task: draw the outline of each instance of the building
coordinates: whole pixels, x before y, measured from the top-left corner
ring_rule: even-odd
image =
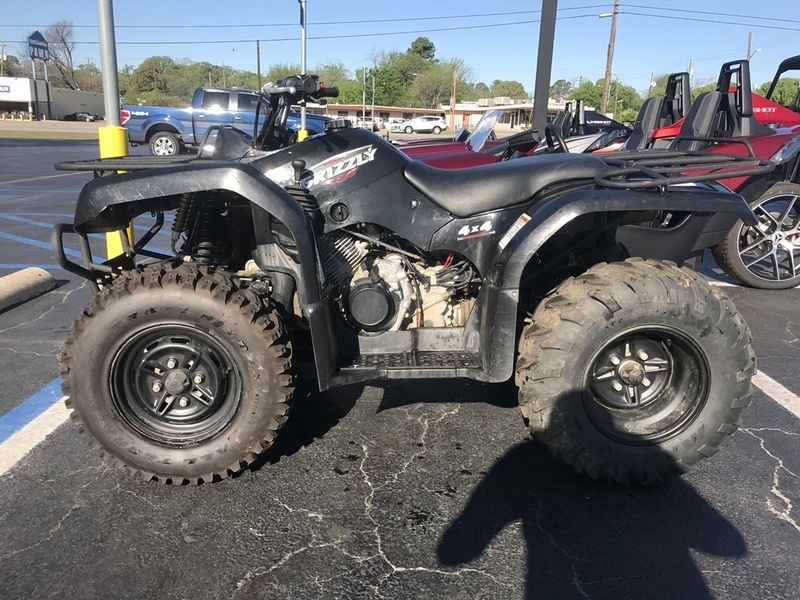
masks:
[[[98,92],[87,92],[53,87],[46,81],[27,78],[0,77],[0,113],[16,111],[27,114],[34,119],[60,119],[68,114],[78,112],[86,112],[100,115],[104,115],[104,105],[103,94]]]
[[[380,123],[384,123],[393,118],[411,119],[419,116],[432,115],[444,116],[444,109],[433,109],[398,107],[366,104],[366,114],[362,115],[365,108],[363,104],[341,104],[329,103],[325,105],[320,105],[309,103],[307,109],[310,113],[330,116],[342,119],[348,119],[356,123],[364,116],[373,117]]]

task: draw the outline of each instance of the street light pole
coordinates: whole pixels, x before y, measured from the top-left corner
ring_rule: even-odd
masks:
[[[301,8],[300,20],[301,24],[301,74],[306,75],[306,0],[298,0]],[[298,135],[298,140],[301,141],[307,136],[306,125],[306,107],[304,101],[301,105],[301,122],[300,131]]]
[[[606,13],[599,16],[603,18],[611,15],[611,26],[606,65],[603,92],[601,104],[601,113],[606,113],[608,104],[611,75],[615,42],[617,21],[619,10],[620,0],[615,0],[613,12],[609,15]]]

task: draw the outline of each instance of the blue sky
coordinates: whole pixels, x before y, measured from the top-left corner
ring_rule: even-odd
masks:
[[[405,50],[416,37],[424,35],[435,44],[437,58],[461,57],[472,70],[472,81],[518,80],[530,91],[534,85],[541,1],[508,0],[498,3],[474,0],[405,1],[386,3],[370,0],[308,0],[307,52],[309,71],[322,62],[342,62],[351,71],[368,64],[374,50]],[[745,57],[748,35],[752,31],[752,49],[760,48],[751,61],[752,80],[758,84],[770,80],[780,60],[800,53],[800,0],[769,0],[759,3],[742,0],[622,0],[617,31],[613,71],[622,82],[645,92],[651,75],[684,70],[692,59],[695,86],[713,80],[723,62]],[[228,65],[239,69],[256,70],[255,39],[261,40],[262,71],[271,63],[300,63],[299,1],[279,0],[230,3],[218,1],[149,0],[121,1],[114,3],[119,66],[136,64],[155,54]],[[597,80],[604,75],[611,20],[597,15],[612,11],[613,0],[559,0],[552,79],[577,80],[581,77]],[[100,64],[95,1],[25,0],[24,10],[4,11],[0,25],[0,43],[6,43],[5,53],[15,54],[21,49],[18,41],[58,20],[67,19],[75,24],[76,61]]]

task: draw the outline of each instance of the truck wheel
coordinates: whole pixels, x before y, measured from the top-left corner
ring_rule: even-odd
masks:
[[[291,346],[277,311],[264,307],[256,295],[238,288],[229,277],[197,267],[154,265],[128,276],[120,276],[94,298],[74,323],[61,357],[62,388],[73,417],[110,463],[125,466],[149,480],[175,484],[210,482],[239,472],[271,445],[288,414],[294,383]]]
[[[788,289],[800,285],[800,185],[788,183],[778,183],[750,204],[759,222],[753,226],[747,226],[739,220],[720,244],[713,249],[713,254],[719,266],[730,276],[749,286],[762,289]]]
[[[678,268],[673,263],[629,258],[625,262],[596,265],[580,276],[566,281],[537,307],[520,340],[516,379],[522,412],[534,436],[555,455],[590,477],[625,483],[650,483],[683,471],[717,452],[724,440],[737,429],[743,409],[751,402],[750,381],[757,369],[749,328],[730,300],[691,271]]]
[[[161,131],[154,133],[149,142],[150,154],[157,156],[175,156],[181,153],[181,143],[179,137],[174,133],[167,131]]]
[[[410,134],[413,133],[413,127],[411,126],[406,126],[405,128],[405,132],[406,134]]]

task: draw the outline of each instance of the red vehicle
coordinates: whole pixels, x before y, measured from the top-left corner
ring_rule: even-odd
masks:
[[[721,219],[719,224],[726,233],[723,239],[711,248],[716,262],[728,275],[750,286],[765,289],[787,289],[800,285],[800,160],[800,95],[796,95],[786,107],[774,101],[773,96],[778,84],[786,73],[800,71],[800,55],[782,61],[765,97],[751,93],[748,61],[738,61],[723,65],[716,91],[700,95],[692,106],[698,126],[694,136],[679,135],[671,145],[688,149],[705,149],[709,152],[755,156],[773,160],[779,167],[767,177],[738,177],[719,181],[746,198],[759,220],[756,225],[746,225],[739,220],[725,228],[726,219]],[[677,122],[671,127],[654,131],[650,139],[655,144],[675,134],[675,129],[684,126],[683,122]]]
[[[705,248],[710,248],[719,266],[730,276],[749,286],[765,289],[786,289],[800,285],[800,131],[800,93],[785,107],[772,99],[778,83],[787,72],[800,71],[800,55],[781,62],[766,98],[752,93],[748,60],[733,61],[722,66],[716,91],[701,94],[689,108],[688,73],[670,75],[665,96],[646,100],[623,150],[655,152],[670,149],[753,156],[775,161],[779,167],[769,176],[720,177],[720,182],[745,197],[759,218],[758,224],[750,226],[724,215],[714,216],[705,223],[702,235],[690,252],[698,263]],[[513,146],[515,136],[495,143],[494,148],[475,153],[462,146],[426,144],[406,153],[434,166],[454,168],[483,164],[510,157],[502,153]],[[660,256],[659,238],[679,228],[692,229],[699,226],[698,216],[664,213],[655,216],[651,223],[626,226],[624,238],[632,247],[654,247],[653,252]],[[547,126],[547,147],[541,146],[536,152],[562,151],[571,147],[557,123]],[[530,145],[532,132],[523,132],[522,136]]]

